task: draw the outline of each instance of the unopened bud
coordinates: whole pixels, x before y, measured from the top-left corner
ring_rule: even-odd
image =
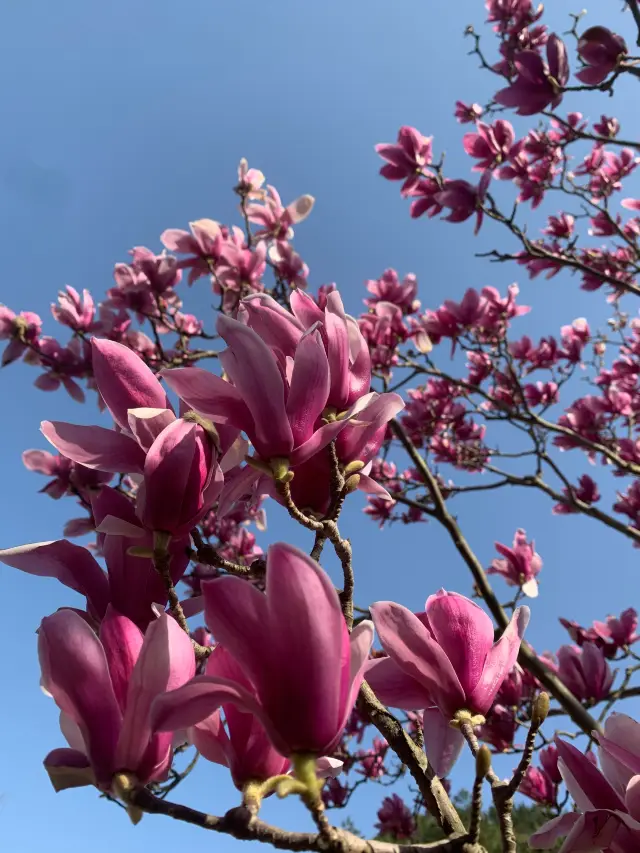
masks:
[[[153,550],[147,547],[143,546],[130,546],[126,552],[128,556],[146,558],[153,558]]]
[[[256,457],[245,456],[245,460],[249,466],[262,473],[272,478],[273,474],[271,467],[266,463]]]
[[[347,478],[345,482],[345,490],[348,494],[358,489],[360,482],[360,474],[353,474]]]
[[[353,474],[360,473],[365,466],[365,463],[360,460],[354,460],[346,465],[344,469],[344,476],[348,477]]]
[[[293,477],[293,472],[290,472],[289,467],[289,460],[285,457],[275,457],[270,460],[269,465],[274,479],[278,482],[283,482],[285,483],[290,482]]]
[[[476,776],[479,778],[483,778],[487,775],[491,768],[491,753],[487,745],[483,743],[480,747],[476,757]]]
[[[533,703],[532,724],[537,727],[541,726],[547,717],[550,709],[550,702],[549,695],[545,692],[541,692]]]

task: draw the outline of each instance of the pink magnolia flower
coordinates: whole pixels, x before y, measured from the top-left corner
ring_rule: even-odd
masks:
[[[590,505],[600,500],[601,496],[597,485],[593,479],[587,475],[581,475],[576,486],[571,487],[576,499],[588,505]],[[570,514],[580,511],[571,506],[569,489],[565,487],[563,492],[568,501],[556,504],[552,509],[553,514]]]
[[[303,195],[292,202],[285,208],[277,191],[273,186],[268,185],[265,193],[262,202],[253,201],[245,207],[249,221],[262,226],[255,233],[255,237],[264,239],[268,238],[278,241],[290,240],[294,235],[292,226],[306,219],[311,212],[315,202],[314,196],[308,195]]]
[[[619,618],[612,616],[607,616],[606,622],[593,621],[593,629],[597,635],[608,644],[613,644],[616,649],[629,646],[637,641],[640,637],[637,633],[638,621],[638,616],[637,611],[633,608],[629,608],[622,612]]]
[[[69,749],[56,749],[46,757],[44,763],[56,790],[94,783],[101,790],[110,791],[114,774],[119,771],[132,772],[141,783],[165,778],[172,761],[172,735],[154,733],[150,723],[150,706],[155,697],[181,686],[195,674],[195,659],[190,639],[170,616],[163,614],[149,626],[145,635],[127,618],[110,608],[101,625],[99,638],[83,617],[71,610],[63,609],[41,621],[38,644],[43,686],[53,697],[61,711],[61,727],[70,745]]]
[[[157,255],[144,246],[133,247],[130,253],[132,257],[131,268],[140,275],[144,276],[151,291],[157,296],[169,301],[175,300],[176,296],[172,292],[173,288],[180,283],[182,276],[182,271],[176,258],[170,255],[165,251]]]
[[[159,699],[154,706],[153,719],[157,730],[177,730],[199,723],[222,705],[233,703],[241,710],[254,715],[263,725],[273,746],[285,757],[299,752],[330,756],[340,740],[362,680],[373,637],[373,624],[368,621],[361,622],[349,636],[333,583],[318,565],[297,548],[281,543],[270,546],[267,556],[265,594],[239,578],[227,576],[203,583],[206,620],[214,635],[237,661],[253,688],[254,693],[239,682],[205,675],[197,677],[182,689]]]
[[[443,219],[447,221],[456,223],[465,221],[475,213],[476,217],[475,235],[480,231],[484,214],[482,209],[491,179],[492,174],[490,168],[483,172],[477,187],[464,180],[446,180],[443,190],[434,195],[435,202],[443,208],[449,208],[452,212]]]
[[[249,781],[260,782],[274,776],[286,773],[290,767],[290,761],[273,747],[258,717],[242,710],[232,703],[228,702],[222,706],[224,722],[219,709],[189,728],[186,736],[206,759],[229,768],[235,786],[241,791]],[[255,690],[241,667],[223,646],[218,644],[207,660],[205,676],[227,680],[240,685],[255,697]]]
[[[0,304],[0,340],[10,340],[4,351],[1,362],[2,367],[20,358],[28,350],[30,345],[35,347],[41,332],[42,322],[39,316],[31,312],[23,312],[16,314],[4,305]]]
[[[418,218],[426,212],[430,219],[441,212],[444,207],[437,200],[438,194],[442,191],[443,187],[441,182],[430,176],[422,177],[404,193],[409,197],[414,199],[410,206],[410,214],[411,218]]]
[[[416,128],[404,126],[399,130],[396,144],[381,143],[375,146],[376,152],[387,162],[380,170],[380,174],[389,180],[404,180],[401,191],[404,195],[416,187],[425,167],[432,163],[432,137],[425,137]]]
[[[253,168],[249,168],[247,158],[242,158],[238,166],[238,184],[236,188],[237,193],[248,198],[262,199],[265,195],[261,188],[265,180],[265,176],[260,170]]]
[[[268,256],[273,266],[275,274],[289,285],[292,289],[299,288],[305,289],[308,285],[309,267],[295,251],[290,243],[281,240],[274,243],[269,247]]]
[[[550,744],[539,752],[540,763],[553,784],[561,784],[562,778],[558,765],[558,750],[554,744]]]
[[[532,50],[519,51],[515,53],[514,62],[517,72],[516,80],[509,86],[497,92],[495,99],[499,104],[516,109],[517,113],[524,116],[533,115],[550,106],[555,109],[562,101],[563,89],[569,79],[569,67],[565,44],[555,34],[550,36],[546,44],[547,63],[543,60],[539,54]]]
[[[594,122],[593,127],[594,131],[601,136],[609,138],[615,138],[620,130],[620,122],[614,117],[609,117],[603,114],[599,122]]]
[[[95,308],[92,296],[86,288],[81,296],[73,287],[66,285],[66,291],[60,291],[58,297],[58,305],[52,304],[51,308],[54,318],[60,323],[67,326],[76,331],[91,332],[94,327]]]
[[[572,745],[556,738],[559,771],[578,810],[562,814],[543,825],[528,841],[534,849],[552,849],[560,838],[567,837],[561,850],[571,853],[588,850],[609,850],[618,853],[634,853],[640,846],[640,807],[638,803],[638,786],[640,782],[639,724],[625,715],[611,714],[605,722],[605,735],[598,738],[600,745],[599,753],[602,770],[598,769],[592,760]]]
[[[247,434],[260,458],[267,462],[273,459],[287,459],[293,464],[298,464],[322,449],[344,428],[346,421],[322,422],[321,417],[326,406],[330,390],[329,364],[318,329],[300,336],[288,375],[284,375],[272,350],[251,327],[220,314],[217,323],[218,330],[229,346],[219,357],[230,382],[199,368],[185,368],[163,371],[162,375],[172,389],[190,406],[203,416],[216,422],[229,424]]]
[[[531,765],[527,769],[518,790],[523,794],[531,799],[535,802],[541,805],[554,805],[556,798],[556,786],[552,781],[544,769]]]
[[[411,811],[398,794],[394,794],[384,798],[380,808],[377,813],[378,821],[375,825],[381,835],[388,835],[396,839],[410,839],[416,829],[416,823]]]
[[[538,586],[537,577],[542,567],[542,560],[535,550],[534,541],[526,542],[526,532],[522,529],[518,529],[515,534],[512,548],[496,541],[495,548],[503,557],[494,560],[491,567],[487,570],[488,574],[501,574],[509,585],[520,587],[526,596],[537,597],[538,593]]]
[[[518,726],[513,709],[505,707],[500,704],[494,704],[488,713],[485,723],[477,727],[475,731],[479,739],[493,746],[497,752],[504,752],[512,749]]]
[[[581,647],[564,645],[558,651],[558,676],[574,695],[581,700],[599,701],[608,695],[613,682],[613,674],[602,651],[595,643],[587,642]]]
[[[608,75],[617,68],[620,61],[627,53],[627,47],[623,38],[603,26],[594,26],[586,30],[580,37],[578,43],[578,53],[586,66],[575,75],[583,83],[589,85],[597,85],[603,82]]]
[[[75,463],[66,457],[39,450],[25,450],[22,455],[23,463],[28,470],[37,472],[53,478],[39,491],[59,500],[64,494],[78,494],[87,502],[92,492],[97,491],[112,479],[112,474],[97,471]]]
[[[563,212],[559,212],[558,216],[548,216],[548,226],[541,232],[557,239],[569,239],[574,232],[575,220],[574,216]]]
[[[372,616],[383,648],[390,657],[372,661],[367,666],[367,680],[384,703],[411,710],[436,705],[450,721],[461,709],[482,715],[489,710],[500,686],[514,665],[529,617],[529,609],[525,606],[517,609],[500,640],[493,644],[494,630],[491,620],[480,607],[466,597],[442,590],[426,599],[426,612],[416,615],[401,605],[390,602],[378,602],[371,607]]]
[[[464,124],[475,122],[480,119],[483,113],[483,109],[478,103],[466,104],[461,101],[456,101],[455,117],[459,123]]]
[[[179,536],[191,529],[209,509],[222,489],[223,475],[217,458],[229,449],[238,434],[226,431],[221,442],[219,433],[187,418],[176,419],[161,385],[150,369],[128,348],[120,344],[94,338],[92,342],[94,378],[101,396],[120,430],[111,430],[95,426],[82,426],[58,422],[42,422],[42,432],[60,453],[80,464],[103,471],[144,475],[137,496],[137,514],[145,527]]]
[[[473,167],[473,171],[484,171],[488,169],[493,169],[509,157],[510,152],[515,140],[515,134],[512,125],[507,121],[499,119],[492,126],[479,121],[476,126],[478,132],[465,134],[463,138],[463,146],[466,153],[480,161]]]
[[[388,302],[400,307],[404,314],[415,313],[420,307],[420,302],[416,299],[418,286],[416,276],[410,272],[401,282],[397,273],[394,269],[386,269],[378,280],[368,280],[365,287],[373,295],[363,301],[370,308],[381,302]]]
[[[160,235],[160,240],[167,249],[188,256],[179,261],[179,267],[189,269],[188,285],[190,285],[200,277],[211,273],[219,259],[226,240],[231,240],[240,247],[244,246],[244,236],[240,229],[234,229],[231,233],[217,222],[209,219],[201,219],[189,223],[190,232],[179,229],[167,229]]]

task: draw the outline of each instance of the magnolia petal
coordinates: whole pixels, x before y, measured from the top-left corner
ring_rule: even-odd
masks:
[[[465,744],[464,737],[458,728],[451,727],[448,721],[443,715],[438,708],[427,708],[423,715],[423,726],[425,749],[426,755],[438,776],[443,777],[448,776],[459,756]]]
[[[63,584],[86,596],[89,605],[94,614],[101,618],[104,614],[109,602],[109,586],[107,577],[95,559],[87,549],[64,540],[24,545],[0,551],[0,562],[33,575],[56,578]]]
[[[419,682],[443,713],[453,716],[457,711],[464,708],[466,697],[451,663],[443,650],[433,638],[422,623],[411,611],[393,602],[378,602],[370,608],[378,635],[384,649],[395,661],[403,671]]]
[[[368,661],[365,673],[365,679],[383,704],[406,710],[419,710],[432,704],[431,696],[419,682],[408,674],[389,656]]]
[[[116,422],[123,429],[129,429],[128,410],[142,408],[168,409],[169,405],[165,392],[157,378],[135,351],[121,344],[105,339],[92,338],[92,368],[96,383],[101,396]]]
[[[125,434],[97,426],[85,426],[59,422],[42,421],[41,430],[46,439],[64,456],[89,468],[112,473],[142,473],[146,454],[133,438]]]
[[[76,749],[59,748],[50,752],[44,760],[44,767],[56,792],[72,788],[95,785],[96,781],[94,774],[86,755]]]

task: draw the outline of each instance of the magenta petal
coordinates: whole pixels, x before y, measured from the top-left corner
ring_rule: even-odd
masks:
[[[349,638],[337,594],[329,578],[319,565],[298,549],[283,543],[276,543],[268,549],[266,590],[268,606],[267,628],[269,632],[270,658],[269,670],[252,679],[257,686],[262,705],[286,739],[291,751],[311,751],[322,755],[340,731],[342,726],[341,700],[345,701],[346,695],[341,696],[343,657],[349,650]],[[273,676],[278,671],[278,682]]]
[[[134,351],[123,345],[109,340],[92,338],[92,364],[95,380],[101,396],[116,422],[122,429],[128,429],[127,411],[131,409],[144,408],[170,408],[165,392],[157,378]]]
[[[466,697],[451,663],[445,653],[418,618],[406,608],[392,602],[378,602],[370,608],[378,635],[384,649],[406,673],[419,682],[431,696],[442,712],[451,717],[459,710],[464,709]]]
[[[324,424],[316,430],[308,440],[299,446],[289,455],[290,461],[292,466],[297,466],[308,460],[317,453],[328,445],[348,424],[349,422],[345,419]]]
[[[529,838],[529,843],[532,849],[546,850],[551,849],[555,846],[558,840],[568,835],[576,823],[581,819],[581,815],[575,812],[568,812],[548,821]]]
[[[371,620],[362,620],[352,631],[349,637],[349,650],[350,654],[349,677],[346,696],[342,700],[342,721],[340,727],[340,736],[354,706],[362,683],[364,678],[374,637],[374,626]]]
[[[252,415],[254,423],[251,436],[259,453],[267,458],[288,455],[294,444],[286,412],[284,383],[273,353],[253,330],[241,323],[223,315],[218,315],[217,330],[230,347],[220,357],[225,371],[241,394]]]
[[[315,331],[301,337],[295,352],[294,363],[286,407],[295,445],[301,445],[312,436],[315,424],[325,407],[329,394],[330,381],[328,361],[319,331]]]
[[[423,726],[425,749],[426,754],[437,775],[441,777],[448,776],[459,756],[465,744],[464,737],[458,728],[453,728],[442,714],[438,708],[428,708],[424,711],[423,720]]]
[[[301,324],[304,329],[309,329],[317,322],[324,323],[324,313],[317,305],[313,298],[300,289],[291,291],[290,300],[291,309],[295,317]]]
[[[186,729],[199,723],[207,718],[224,704],[232,703],[246,712],[263,716],[262,711],[252,694],[237,683],[207,676],[197,676],[181,688],[159,696],[154,700],[151,711],[151,726],[154,731],[169,732]]]
[[[558,751],[558,766],[563,779],[568,790],[579,809],[586,811],[596,808],[625,810],[623,801],[596,766],[581,752],[574,746],[556,737],[555,743]]]
[[[470,705],[472,710],[482,714],[489,710],[502,683],[515,664],[518,656],[522,639],[530,617],[529,607],[521,606],[513,614],[509,624],[498,642],[494,644],[487,655],[481,677],[469,698]]]
[[[150,719],[150,707],[155,698],[185,684],[195,673],[195,658],[190,638],[179,626],[175,620],[167,614],[163,614],[148,627],[141,650],[130,680],[122,729],[117,750],[118,767],[145,775],[141,763],[144,757],[148,762],[150,757],[146,754],[153,731]],[[171,738],[162,738],[155,755],[146,769],[147,773],[160,763],[171,748]]]
[[[33,575],[55,578],[68,587],[86,596],[89,606],[99,618],[103,616],[109,602],[109,586],[107,577],[95,559],[87,549],[64,540],[25,545],[0,551],[0,562]]]
[[[214,374],[199,368],[192,367],[163,370],[160,374],[170,387],[190,408],[217,423],[230,424],[245,432],[251,429],[253,422],[251,415],[238,390],[229,382]]]
[[[139,628],[128,618],[109,606],[100,626],[100,640],[103,646],[115,695],[122,712],[125,710],[126,700],[130,679],[143,644],[143,635]]]
[[[44,687],[51,693],[59,708],[71,717],[80,728],[99,786],[110,787],[112,774],[117,768],[114,763],[115,749],[121,723],[121,715],[111,682],[106,657],[97,636],[84,619],[71,610],[61,610],[42,620],[38,638],[38,648]]]
[[[197,473],[192,470],[198,450],[196,440],[197,424],[178,419],[163,430],[148,452],[144,468],[144,495],[139,495],[138,512],[145,526],[150,529],[177,532],[183,522],[197,511],[198,497],[201,493],[201,484]]]
[[[176,420],[174,413],[168,409],[146,408],[137,408],[128,410],[128,428],[134,436],[141,447],[148,451],[156,439],[167,426]]]
[[[456,673],[465,694],[470,695],[480,680],[488,653],[493,645],[494,630],[492,620],[476,603],[461,595],[442,591],[434,595],[430,596],[426,605],[426,612],[431,630],[436,640],[448,657]]]
[[[409,675],[390,657],[372,660],[368,662],[365,673],[366,680],[383,704],[406,710],[420,710],[432,704],[432,700],[429,694],[419,681]]]
[[[83,753],[75,749],[59,748],[50,752],[43,761],[44,765],[55,791],[59,792],[66,789],[94,785],[96,781],[89,761]]]
[[[141,473],[144,465],[145,454],[134,439],[125,434],[97,426],[83,426],[60,422],[42,421],[41,431],[50,443],[64,456],[89,468],[115,473]]]

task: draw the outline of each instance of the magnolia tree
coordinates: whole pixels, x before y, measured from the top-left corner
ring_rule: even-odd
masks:
[[[67,341],[44,335],[39,315],[0,307],[3,365],[21,359],[36,368],[36,388],[94,399],[113,419],[113,428],[44,421],[41,430],[53,450],[25,450],[24,466],[49,478],[43,491],[56,500],[71,495],[84,513],[66,523],[65,537],[94,534],[89,548],[64,539],[0,551],[1,562],[30,574],[54,577],[86,598],[86,609],[64,608],[43,618],[37,635],[43,685],[60,710],[61,741],[43,760],[55,791],[87,784],[124,806],[135,823],[146,811],[282,849],[381,853],[415,837],[417,815],[426,811],[442,830],[442,840],[415,844],[413,849],[482,852],[483,796],[491,798],[504,852],[518,849],[512,817],[518,790],[544,808],[546,821],[529,840],[534,849],[640,851],[640,725],[613,704],[640,691],[633,683],[637,616],[633,608],[587,627],[562,620],[570,638],[555,654],[539,654],[523,639],[542,561],[522,528],[483,566],[453,514],[463,496],[519,487],[544,493],[554,514],[580,514],[625,536],[631,546],[640,546],[640,323],[630,302],[640,294],[640,200],[624,195],[624,182],[640,161],[613,114],[592,123],[562,107],[566,93],[609,92],[640,73],[640,60],[609,20],[590,27],[574,15],[565,34],[551,32],[530,0],[487,0],[489,42],[470,27],[471,52],[496,86],[490,103],[454,105],[473,178],[451,175],[421,130],[402,126],[395,143],[377,145],[383,179],[400,183],[414,218],[442,215],[466,236],[469,218],[507,242],[491,258],[517,264],[528,277],[570,275],[597,300],[606,295],[611,318],[600,332],[581,317],[535,341],[518,333],[518,317],[528,311],[514,284],[504,294],[489,286],[424,310],[413,274],[401,279],[391,268],[367,283],[362,314],[349,316],[334,284],[312,290],[308,268],[293,246],[293,229],[312,212],[310,195],[285,205],[260,172],[241,160],[237,185],[239,226],[203,219],[160,234],[161,252],[135,246],[101,302],[68,286],[51,310]],[[389,600],[365,606],[358,598],[350,542],[339,515],[356,490],[366,493],[366,515],[381,527],[425,521],[443,526],[471,574],[473,600],[458,592],[433,590],[419,614]],[[239,805],[220,817],[199,812],[167,796],[193,768],[174,761],[187,748],[228,769]],[[396,793],[383,799],[376,826],[388,841],[364,840],[341,826],[338,810],[364,782],[390,784],[405,775],[417,794],[412,808]],[[292,832],[260,820],[261,802],[270,795],[301,798],[315,824],[314,832]],[[276,512],[310,532],[307,553],[283,542],[261,551],[265,497]],[[465,747],[476,758],[465,822],[449,796],[448,773]],[[191,286],[212,289],[219,303],[215,323],[182,311]],[[527,214],[547,201],[555,212],[536,236],[526,225]],[[337,590],[320,564],[333,549],[344,578]],[[492,767],[493,753],[512,753],[515,772],[502,779]],[[572,480],[562,471],[563,452],[584,460],[586,473]],[[569,735],[553,738],[544,719],[563,715]],[[640,5],[628,0],[626,14],[640,34]],[[616,500],[601,498],[615,484]]]

